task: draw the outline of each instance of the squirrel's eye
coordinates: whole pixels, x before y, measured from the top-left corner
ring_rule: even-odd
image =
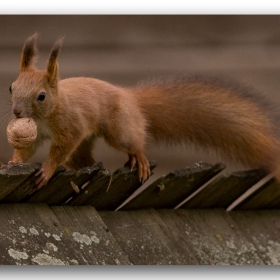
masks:
[[[12,86],[10,86],[9,89],[10,93],[12,93]]]
[[[38,97],[39,102],[40,101],[43,101],[44,100],[46,95],[45,92],[41,92]]]

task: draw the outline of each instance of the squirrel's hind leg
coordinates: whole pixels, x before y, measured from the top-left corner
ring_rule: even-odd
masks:
[[[144,182],[149,178],[150,174],[150,168],[149,163],[145,155],[141,153],[136,153],[138,154],[128,154],[129,159],[125,164],[124,166],[129,168],[132,170],[135,166],[136,165],[138,166],[139,172],[138,172],[141,182]]]

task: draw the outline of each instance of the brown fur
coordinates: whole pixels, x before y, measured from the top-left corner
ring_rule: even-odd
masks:
[[[175,144],[192,142],[207,148],[211,147],[221,151],[228,156],[239,159],[243,162],[255,167],[262,167],[276,175],[280,180],[279,165],[280,148],[276,121],[263,101],[246,89],[237,87],[216,80],[196,77],[170,80],[141,85],[131,89],[119,87],[93,78],[72,78],[59,80],[58,73],[57,56],[62,45],[61,38],[56,42],[52,50],[46,71],[37,70],[34,65],[34,58],[37,54],[36,41],[36,36],[32,35],[25,43],[21,61],[20,74],[18,78],[12,85],[12,93],[13,109],[17,117],[31,116],[37,123],[39,135],[34,144],[26,150],[15,150],[12,162],[26,161],[35,152],[37,148],[45,139],[50,138],[52,142],[49,155],[38,175],[37,184],[39,188],[46,184],[59,164],[63,164],[72,169],[77,169],[95,163],[91,153],[96,138],[102,136],[109,145],[128,154],[130,166],[139,165],[139,178],[146,180],[150,174],[149,163],[144,153],[145,145],[149,136],[159,141]],[[43,91],[46,95],[45,100],[41,101],[37,99]]]
[[[181,143],[193,143],[206,148],[215,148],[228,157],[239,160],[253,167],[261,167],[270,172],[277,170],[279,166],[280,147],[278,121],[278,114],[271,105],[259,95],[253,94],[253,90],[241,87],[231,83],[203,77],[195,76],[179,79],[174,79],[164,82],[157,82],[137,87],[133,90],[138,97],[139,104],[143,113],[147,118],[147,128],[148,134],[158,141],[174,144]],[[280,174],[276,174],[280,180]]]
[[[27,70],[32,68],[35,62],[36,62],[37,56],[38,51],[35,43],[38,36],[38,35],[36,32],[35,34],[29,37],[26,41],[24,45],[23,50],[21,57],[20,71],[23,72]]]

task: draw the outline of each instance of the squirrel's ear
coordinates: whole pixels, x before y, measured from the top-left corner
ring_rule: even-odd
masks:
[[[25,43],[23,49],[21,57],[20,67],[20,71],[23,72],[30,69],[34,69],[35,68],[34,64],[36,61],[38,52],[36,44],[36,40],[38,36],[38,35],[36,32],[35,34],[29,37],[28,38]]]
[[[56,60],[62,46],[64,37],[61,37],[55,42],[51,51],[50,57],[48,62],[47,73],[47,78],[50,85],[50,86],[55,87],[57,83],[58,77],[58,64]]]

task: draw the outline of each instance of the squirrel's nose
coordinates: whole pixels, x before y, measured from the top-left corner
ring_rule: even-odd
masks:
[[[16,118],[20,118],[21,116],[22,110],[21,106],[18,105],[14,107],[12,111]]]

